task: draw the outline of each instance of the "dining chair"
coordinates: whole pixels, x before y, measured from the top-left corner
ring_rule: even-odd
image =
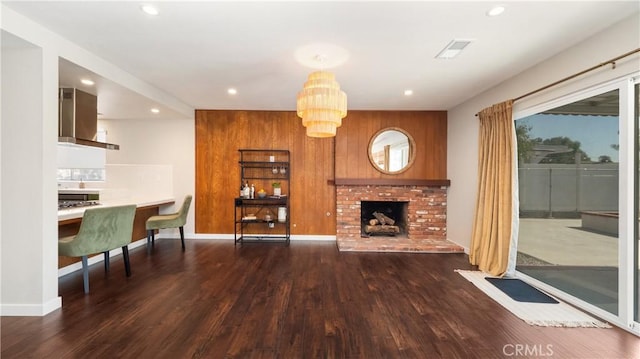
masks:
[[[104,252],[105,262],[105,271],[109,271],[109,251],[121,247],[124,261],[126,276],[130,276],[131,272],[129,259],[128,246],[132,239],[133,225],[136,209],[136,205],[124,205],[120,206],[93,208],[85,209],[77,235],[60,238],[58,242],[58,254],[63,256],[76,257],[82,257],[84,292],[89,294],[89,282],[88,255]]]
[[[147,238],[147,250],[149,254],[152,247],[155,241],[155,231],[160,229],[173,228],[178,228],[180,233],[181,242],[183,251],[185,250],[184,233],[184,226],[186,223],[186,219],[192,199],[192,195],[187,195],[184,199],[183,203],[179,211],[171,214],[157,215],[149,217],[146,222]]]

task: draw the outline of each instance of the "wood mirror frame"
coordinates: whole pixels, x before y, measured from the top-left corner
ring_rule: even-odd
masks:
[[[415,160],[415,142],[411,135],[402,129],[395,127],[388,127],[380,130],[373,135],[369,143],[368,150],[368,156],[371,163],[375,169],[383,173],[392,175],[399,174],[409,169]]]

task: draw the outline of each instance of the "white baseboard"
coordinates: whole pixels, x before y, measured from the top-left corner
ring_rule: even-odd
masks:
[[[336,240],[336,236],[334,235],[292,235],[291,238],[292,241],[331,241],[335,242]]]
[[[454,241],[450,240],[449,241],[456,244],[457,245],[462,247],[465,254],[469,255],[470,253],[469,248],[458,243]]]
[[[205,234],[197,233],[199,234],[191,233],[185,233],[185,239],[199,239],[222,240],[234,240],[234,234]],[[180,238],[179,234],[165,234],[167,235],[157,236],[155,238],[175,239],[179,239]]]
[[[62,307],[62,298],[58,296],[52,299],[45,303],[39,304],[10,304],[2,303],[0,310],[0,315],[5,316],[43,316],[53,311]]]

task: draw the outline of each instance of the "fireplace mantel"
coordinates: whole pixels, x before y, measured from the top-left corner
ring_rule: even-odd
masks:
[[[366,178],[337,178],[333,181],[335,185],[352,186],[366,186],[370,185],[379,186],[415,186],[438,187],[449,187],[451,181],[448,179],[430,179],[426,180],[418,179],[405,179],[383,178],[368,179]]]

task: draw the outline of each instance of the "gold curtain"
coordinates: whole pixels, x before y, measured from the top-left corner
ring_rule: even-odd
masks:
[[[514,157],[515,136],[512,115],[512,99],[485,109],[478,114],[480,123],[479,142],[478,187],[476,205],[476,211],[472,234],[470,257],[471,264],[477,265],[480,270],[498,276],[504,275],[508,266],[512,229],[513,209]]]

